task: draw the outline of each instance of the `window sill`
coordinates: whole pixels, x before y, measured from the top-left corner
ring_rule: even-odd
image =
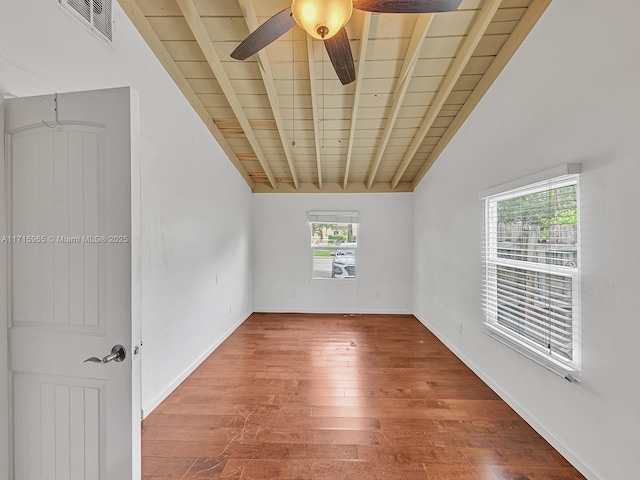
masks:
[[[323,282],[328,281],[341,281],[356,282],[356,277],[339,277],[323,278],[325,277],[313,278],[312,276],[311,281],[319,281]]]
[[[551,357],[542,354],[514,336],[509,334],[502,329],[488,322],[484,322],[482,330],[484,333],[509,347],[522,355],[552,372],[564,378],[568,381],[572,383],[581,381],[579,376],[580,371]]]

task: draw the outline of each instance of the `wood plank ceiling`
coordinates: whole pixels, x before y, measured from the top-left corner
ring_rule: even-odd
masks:
[[[254,192],[374,192],[413,191],[545,11],[551,0],[463,0],[457,12],[430,14],[372,14],[355,10],[346,28],[356,64],[357,81],[343,87],[337,78],[322,44],[297,27],[246,61],[233,60],[229,54],[247,35],[274,14],[291,5],[289,0],[118,0],[139,31]]]

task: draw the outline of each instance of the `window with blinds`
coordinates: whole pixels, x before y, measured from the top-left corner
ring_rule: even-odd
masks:
[[[310,228],[310,242],[312,257],[312,279],[356,279],[356,268],[359,226],[359,212],[332,212],[310,211],[308,215],[308,221]]]
[[[548,366],[559,368],[561,372],[578,370],[579,364],[578,331],[579,313],[579,203],[577,175],[566,175],[486,197],[484,262],[485,266],[484,307],[488,332],[518,350]]]

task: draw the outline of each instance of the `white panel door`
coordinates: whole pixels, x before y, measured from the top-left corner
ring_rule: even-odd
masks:
[[[5,107],[8,223],[6,239],[9,261],[9,353],[12,408],[12,472],[13,480],[134,480],[140,477],[139,276],[139,176],[137,147],[137,99],[129,88],[65,94],[7,100]],[[103,360],[115,345],[122,345],[127,354],[105,363],[85,359]]]

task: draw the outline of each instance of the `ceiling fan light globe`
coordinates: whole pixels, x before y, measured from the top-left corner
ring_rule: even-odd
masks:
[[[349,20],[353,11],[352,0],[293,0],[291,8],[293,16],[297,24],[313,37],[320,40],[325,40],[330,38],[337,34]]]

